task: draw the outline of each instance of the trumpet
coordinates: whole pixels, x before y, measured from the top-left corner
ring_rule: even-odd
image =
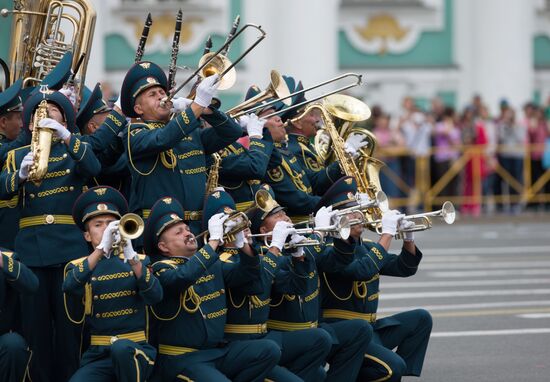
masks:
[[[121,237],[113,242],[112,249],[114,250],[118,250],[118,252],[122,252],[128,240],[132,240],[137,238],[141,236],[144,230],[144,222],[142,218],[138,215],[134,213],[127,213],[121,217],[119,224],[119,228],[118,233]]]
[[[376,208],[380,209],[381,211],[385,211],[389,210],[389,204],[387,196],[384,192],[380,190],[376,194],[376,198],[370,201],[361,203],[359,200],[357,205],[343,209],[338,210],[334,216],[338,218],[354,212],[360,213],[361,217],[360,219],[349,219],[350,226],[358,224],[364,224],[368,220],[366,215],[369,215],[369,209]]]
[[[350,223],[347,217],[342,216],[337,219],[335,223],[326,227],[308,227],[296,229],[294,233],[301,235],[309,235],[314,234],[318,235],[321,239],[306,239],[301,242],[293,244],[287,243],[284,245],[284,249],[294,249],[298,247],[311,246],[324,244],[324,236],[336,237],[345,240],[349,237],[351,229],[350,227]],[[268,238],[272,236],[273,232],[272,231],[267,233],[255,234],[249,235],[249,237],[262,238],[264,239],[264,243],[266,247],[271,247],[271,243]],[[293,224],[294,227],[301,223]]]
[[[441,217],[446,224],[450,225],[454,223],[456,216],[454,205],[449,201],[445,201],[441,209],[436,211],[403,216],[404,220],[412,221],[416,224],[407,230],[399,230],[399,233],[408,232],[415,232],[427,230],[433,227],[432,221],[429,217]],[[374,220],[376,221],[367,222],[366,225],[375,225],[377,233],[381,234],[381,220]]]
[[[225,234],[224,232],[223,238],[224,242],[228,243],[236,241],[236,235],[240,232],[245,230],[249,228],[251,224],[249,219],[245,212],[236,211],[228,216],[223,225]],[[197,235],[196,239],[203,237],[204,243],[207,244],[209,237],[208,230],[206,230]],[[231,226],[227,223],[233,222],[235,223]]]
[[[219,74],[218,82],[221,82],[218,88],[220,90],[228,89],[233,85],[236,79],[236,72],[234,67],[266,37],[266,32],[259,26],[251,23],[245,25],[232,36],[215,52],[208,53],[200,59],[198,68],[181,84],[167,96],[161,100],[161,106],[163,106],[168,102],[185,86],[197,76],[204,78],[214,74]],[[226,56],[222,54],[236,38],[249,28],[254,28],[261,33],[254,42],[232,63]],[[192,98],[192,94],[187,98]]]

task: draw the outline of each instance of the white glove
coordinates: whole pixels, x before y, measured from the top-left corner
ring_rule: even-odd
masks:
[[[351,134],[350,134],[346,141],[344,145],[344,150],[353,157],[355,158],[357,156],[359,149],[369,144],[367,140],[363,140],[364,136],[360,134],[351,133],[353,134]]]
[[[203,107],[207,107],[210,106],[213,97],[216,95],[219,84],[218,80],[219,76],[217,73],[206,78],[201,81],[197,88],[195,97],[194,102]]]
[[[230,231],[236,226],[238,225],[238,221],[234,220],[236,219],[232,219],[227,221],[226,221],[224,225],[224,234],[228,233]]]
[[[280,250],[283,250],[288,235],[294,234],[296,230],[291,223],[283,221],[278,221],[273,229],[272,236],[271,247],[276,247]]]
[[[137,258],[137,254],[133,248],[131,241],[132,240],[126,240],[126,242],[123,248],[124,262],[126,262]]]
[[[390,210],[383,215],[382,220],[382,234],[389,234],[393,236],[397,233],[397,227],[399,222],[405,215],[400,213],[398,210]]]
[[[228,217],[228,215],[223,213],[219,213],[214,215],[209,219],[208,224],[209,235],[209,240],[218,240],[223,245],[224,223]]]
[[[247,114],[248,120],[245,127],[250,137],[257,136],[262,137],[263,135],[263,131],[264,125],[267,121],[265,119],[261,118],[254,114],[249,114],[248,116]]]
[[[104,232],[100,244],[95,248],[104,251],[104,256],[108,258],[110,257],[110,254],[113,244],[117,242],[116,234],[118,234],[120,220],[116,220],[109,223]]]
[[[65,87],[59,90],[59,92],[67,97],[73,105],[73,107],[76,103],[76,94],[75,90],[73,86],[69,87]]]
[[[69,138],[71,134],[69,130],[64,126],[60,123],[53,119],[49,118],[44,118],[39,122],[39,126],[42,127],[48,128],[54,130],[54,135],[62,140],[65,140]]]
[[[317,212],[315,216],[315,227],[327,227],[331,225],[331,222],[332,218],[336,212],[332,210],[332,206],[326,207],[322,206]]]
[[[239,231],[235,236],[235,246],[240,249],[241,248],[243,248],[245,244],[245,238],[244,231]]]
[[[402,219],[400,222],[399,226],[399,230],[402,231],[403,239],[405,241],[414,241],[414,232],[407,232],[406,230],[411,228],[414,227],[415,223],[413,221]]]
[[[29,151],[24,157],[21,163],[21,166],[19,172],[19,178],[21,181],[25,181],[28,177],[30,168],[32,165],[34,161],[33,151]]]
[[[244,129],[245,129],[248,124],[248,123],[250,119],[250,114],[246,115],[243,115],[239,117],[238,122],[240,126]]]
[[[366,193],[362,193],[358,192],[356,195],[356,196],[360,205],[365,205],[371,202],[371,199],[370,199],[368,194]]]
[[[174,98],[171,100],[172,104],[172,108],[169,110],[173,113],[180,113],[187,109],[192,103],[194,101],[183,97],[176,97],[178,98]]]
[[[307,239],[306,237],[295,233],[291,235],[291,239],[289,242],[289,246],[292,248],[293,245],[300,243]],[[293,257],[302,257],[304,253],[304,248],[302,247],[295,247],[293,251],[290,252]]]

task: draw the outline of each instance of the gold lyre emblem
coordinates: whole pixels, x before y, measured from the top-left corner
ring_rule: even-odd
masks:
[[[102,196],[106,194],[107,188],[97,188],[99,189],[94,189],[94,191],[98,196]]]

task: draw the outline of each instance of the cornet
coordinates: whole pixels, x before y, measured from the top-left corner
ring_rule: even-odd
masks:
[[[405,220],[412,221],[416,224],[409,229],[403,230],[399,230],[398,233],[407,232],[412,232],[423,231],[432,228],[432,222],[430,217],[439,217],[443,219],[446,224],[453,224],[456,218],[456,214],[454,206],[451,201],[446,201],[443,205],[441,209],[436,211],[410,215],[407,215],[402,218]],[[366,225],[375,225],[377,233],[381,234],[381,220],[374,220],[376,221],[367,222]],[[418,223],[414,221],[417,219]]]
[[[311,246],[320,245],[324,243],[323,237],[326,235],[328,236],[340,238],[345,240],[349,237],[351,229],[347,217],[343,216],[336,220],[336,223],[326,227],[309,227],[296,229],[294,233],[300,235],[309,235],[314,234],[318,235],[321,239],[307,239],[295,244],[286,243],[283,249],[294,249],[298,247]],[[266,233],[248,235],[251,237],[264,238],[264,243],[266,247],[271,247],[271,242],[267,239],[272,236],[273,231]],[[294,224],[293,227],[297,225],[298,224]]]
[[[121,217],[119,224],[119,228],[118,232],[121,237],[113,242],[112,249],[117,250],[121,254],[128,240],[132,240],[137,238],[141,236],[144,230],[144,222],[142,218],[138,215],[133,213],[128,213]]]
[[[236,234],[250,227],[251,224],[249,219],[245,212],[236,211],[230,214],[223,224],[224,230],[223,240],[227,243],[234,242],[236,239]],[[208,241],[209,236],[208,234],[208,230],[202,232],[196,236],[197,239],[203,237],[205,245]],[[236,222],[231,228],[228,228],[228,222]]]

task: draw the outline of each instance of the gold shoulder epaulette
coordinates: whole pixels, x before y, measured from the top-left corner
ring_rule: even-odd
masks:
[[[88,256],[83,256],[83,257],[70,261],[70,264],[77,265],[83,262]]]
[[[220,254],[219,259],[224,262],[229,263],[233,263],[233,260],[232,262],[231,258],[233,255],[232,253],[228,252],[224,252]]]
[[[13,256],[14,252],[8,251],[2,251],[1,253],[5,255],[9,258],[11,258]]]
[[[174,268],[177,268],[177,262],[173,260],[167,259],[168,260],[163,260],[159,261],[152,265],[158,264],[156,263],[161,263],[166,264]]]

